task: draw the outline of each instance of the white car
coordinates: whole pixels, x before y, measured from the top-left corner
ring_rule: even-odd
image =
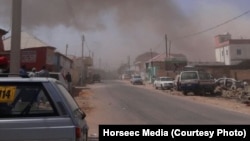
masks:
[[[172,89],[174,86],[174,79],[172,77],[162,76],[163,77],[159,77],[154,81],[154,85],[155,89],[158,89],[159,88],[163,90],[164,89]]]
[[[130,80],[131,84],[135,85],[136,84],[144,85],[143,84],[143,80],[141,76],[139,75],[133,75],[131,79]]]

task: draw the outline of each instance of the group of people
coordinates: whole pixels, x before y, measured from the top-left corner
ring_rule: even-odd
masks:
[[[22,65],[19,71],[19,75],[22,77],[49,77],[49,72],[46,67],[47,66],[43,66],[40,71],[37,71],[36,68],[32,68],[32,71],[28,73],[27,70],[26,65]]]
[[[31,72],[29,72],[28,74],[27,69],[25,65],[22,65],[19,71],[19,75],[22,77],[49,77],[49,72],[46,67],[47,66],[43,66],[40,71],[37,71],[35,67],[32,68]],[[72,78],[70,72],[66,72],[68,73],[65,76],[66,82],[67,80],[69,90],[71,90],[72,86],[71,87],[72,83],[71,85],[72,81]]]

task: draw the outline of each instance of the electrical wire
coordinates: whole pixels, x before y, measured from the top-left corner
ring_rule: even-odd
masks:
[[[228,20],[221,23],[212,27],[205,29],[195,33],[190,34],[180,37],[179,37],[173,40],[179,40],[191,37],[204,33],[215,29],[231,22],[249,13],[250,11],[249,9],[248,11],[244,12],[241,14]]]

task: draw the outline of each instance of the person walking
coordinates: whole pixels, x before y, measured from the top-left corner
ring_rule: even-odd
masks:
[[[38,76],[41,77],[49,77],[49,72],[46,67],[45,64],[39,72],[38,71]]]
[[[68,88],[69,92],[71,92],[71,88],[72,78],[70,72],[67,72],[66,76],[65,77],[68,84]]]

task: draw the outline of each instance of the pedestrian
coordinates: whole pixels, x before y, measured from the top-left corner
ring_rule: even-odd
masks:
[[[29,77],[36,77],[37,75],[36,69],[37,68],[33,67],[31,72],[29,73]]]
[[[72,78],[70,72],[67,72],[66,76],[65,77],[68,84],[68,89],[71,93],[71,88]]]
[[[46,67],[45,65],[41,67],[43,68],[38,72],[38,76],[41,77],[49,77],[49,72]]]
[[[22,65],[19,71],[19,76],[24,77],[29,77],[26,69],[26,65]]]

